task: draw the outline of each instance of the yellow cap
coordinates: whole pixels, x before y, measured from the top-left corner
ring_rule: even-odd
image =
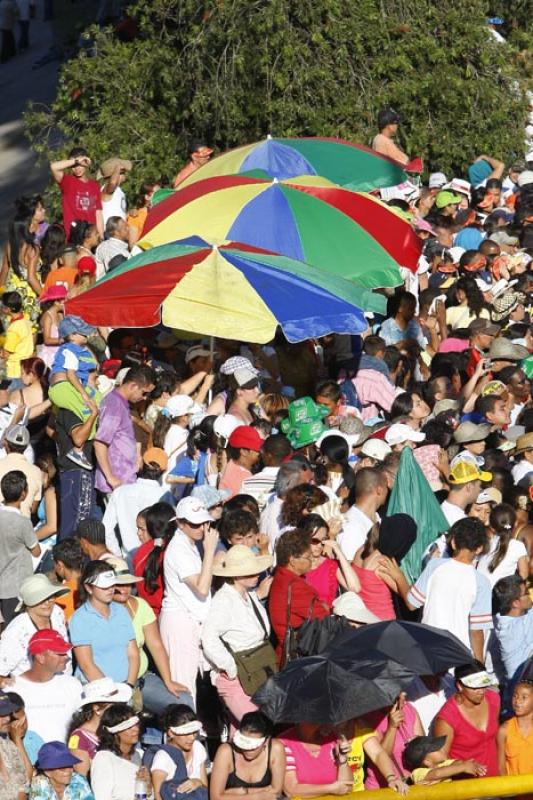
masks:
[[[449,479],[449,483],[453,485],[458,485],[467,483],[476,480],[487,482],[492,479],[492,473],[483,471],[471,460],[461,460],[456,463],[450,473]]]

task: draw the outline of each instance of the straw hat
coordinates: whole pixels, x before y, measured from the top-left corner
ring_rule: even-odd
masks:
[[[272,566],[273,560],[271,556],[256,556],[250,548],[244,545],[235,545],[229,549],[221,561],[219,565],[214,567],[213,574],[222,577],[236,577],[257,575]]]

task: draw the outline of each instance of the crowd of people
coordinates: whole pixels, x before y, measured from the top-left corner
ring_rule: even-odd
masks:
[[[92,179],[90,155],[80,146],[50,167],[62,197],[62,219],[50,223],[41,197],[19,199],[0,270],[4,326],[0,391],[0,796],[5,800],[130,800],[147,797],[227,800],[240,793],[267,800],[283,795],[309,797],[388,787],[404,795],[410,786],[461,778],[533,774],[533,623],[531,579],[533,567],[533,327],[533,162],[505,164],[481,154],[463,177],[432,173],[427,186],[403,185],[382,191],[391,208],[408,219],[424,245],[417,272],[403,271],[404,285],[387,291],[387,315],[368,314],[368,332],[361,337],[333,334],[319,340],[289,343],[280,330],[267,346],[232,340],[186,340],[174,329],[98,329],[65,312],[64,303],[125,262],[140,237],[149,209],[211,158],[212,149],[200,141],[191,147],[191,159],[174,179],[145,180],[138,198],[128,204],[127,184],[132,162],[110,157]],[[417,676],[393,704],[334,726],[296,718],[292,727],[273,725],[252,700],[257,688],[286,664],[295,632],[306,622],[333,617],[355,628],[398,619],[417,622],[454,633],[471,655],[452,672]],[[426,532],[403,474],[410,469],[434,506],[434,532],[414,564],[407,560]],[[375,148],[389,154],[400,118],[391,108],[381,114]],[[391,497],[403,493],[404,514],[389,509]]]

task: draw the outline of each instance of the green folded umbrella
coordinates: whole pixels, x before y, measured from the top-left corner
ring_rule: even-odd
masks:
[[[450,527],[431,488],[420,467],[415,459],[411,448],[407,447],[402,450],[398,472],[391,494],[387,509],[387,516],[398,513],[404,513],[410,515],[415,521],[417,525],[417,536],[414,543],[401,563],[401,567],[407,578],[411,583],[415,582],[422,571],[422,557],[428,546]]]

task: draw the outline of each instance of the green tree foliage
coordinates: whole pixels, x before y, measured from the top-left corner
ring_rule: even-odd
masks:
[[[368,144],[373,136],[378,108],[390,104],[403,113],[402,144],[411,155],[421,154],[429,167],[460,171],[482,152],[507,160],[523,154],[523,131],[526,113],[520,64],[513,48],[495,44],[486,29],[487,3],[481,0],[436,2],[427,0],[207,0],[135,0],[129,11],[138,31],[133,41],[121,41],[111,29],[87,31],[87,48],[62,68],[57,99],[50,110],[30,108],[26,117],[28,133],[37,151],[52,156],[50,142],[60,134],[62,154],[76,142],[86,146],[96,162],[117,154],[135,161],[134,183],[161,173],[172,175],[185,159],[190,139],[203,135],[219,150],[263,138],[266,134],[339,136]]]

